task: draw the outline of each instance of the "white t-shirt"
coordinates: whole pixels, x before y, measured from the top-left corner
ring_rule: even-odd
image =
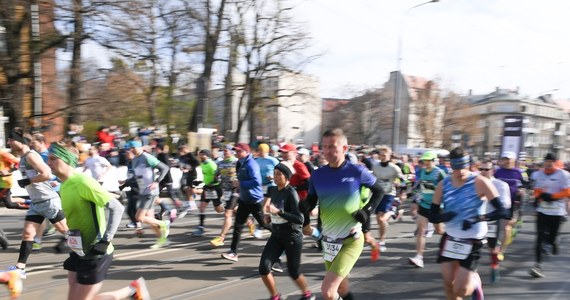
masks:
[[[103,173],[105,173],[106,169],[110,167],[110,164],[108,160],[101,156],[97,155],[95,156],[91,156],[86,159],[84,163],[84,166],[88,169],[89,169],[93,178],[99,181],[103,180],[103,178],[100,178]]]
[[[401,169],[396,165],[390,162],[388,164],[386,167],[382,167],[381,162],[373,164],[372,169],[374,175],[377,179],[386,195],[395,195],[396,192],[394,188],[393,189],[395,179],[403,176]]]
[[[537,189],[541,189],[543,193],[555,194],[565,189],[570,188],[569,173],[564,170],[559,169],[548,176],[543,170],[532,173],[536,174],[534,188]],[[550,202],[540,201],[536,211],[548,215],[553,215],[562,216],[566,215],[566,198]]]

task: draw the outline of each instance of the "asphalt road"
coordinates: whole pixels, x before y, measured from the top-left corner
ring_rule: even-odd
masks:
[[[198,221],[198,216],[190,214],[172,224],[170,240],[174,243],[167,248],[152,251],[148,248],[155,240],[149,233],[141,238],[135,237],[134,232],[125,228],[128,219],[124,219],[114,242],[116,246],[115,258],[101,291],[111,291],[128,285],[131,280],[144,276],[154,299],[225,299],[230,300],[253,299],[269,299],[268,293],[257,272],[260,254],[268,236],[267,232],[262,240],[243,238],[238,263],[232,263],[219,257],[229,249],[229,235],[225,247],[213,248],[207,242],[220,231],[221,217],[212,211],[208,215],[206,236],[197,238],[190,234]],[[408,216],[402,222],[390,224],[387,244],[388,250],[375,262],[371,262],[369,251],[365,250],[351,274],[351,288],[356,299],[445,299],[439,267],[435,260],[436,245],[440,237],[436,235],[428,239],[428,249],[425,255],[425,268],[419,269],[409,266],[407,257],[413,256],[415,247],[413,235],[414,225]],[[489,284],[489,256],[484,254],[479,270],[484,283],[485,296],[489,299],[539,299],[543,300],[570,299],[570,251],[568,245],[569,235],[568,224],[564,224],[561,230],[562,241],[559,256],[547,256],[544,265],[545,279],[533,279],[527,273],[533,264],[534,230],[534,216],[528,215],[516,239],[506,253],[506,259],[501,265],[502,280],[493,286]],[[25,289],[21,299],[61,300],[67,297],[67,275],[61,266],[67,255],[55,255],[52,250],[58,237],[47,237],[44,241],[44,248],[30,256],[27,267],[28,277],[24,282]],[[0,211],[0,226],[7,234],[11,243],[9,249],[0,252],[0,268],[5,268],[16,263],[25,210],[9,210],[2,207]],[[315,243],[307,237],[302,262],[302,268],[313,291],[320,297],[320,283],[324,274],[321,256],[311,245]],[[286,272],[275,276],[278,288],[285,299],[299,299],[300,293]],[[0,287],[0,299],[8,299],[6,290]]]

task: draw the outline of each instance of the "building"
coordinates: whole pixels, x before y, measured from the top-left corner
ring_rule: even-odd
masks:
[[[323,128],[339,126],[346,132],[351,144],[362,144],[375,145],[384,144],[392,146],[396,152],[407,152],[411,149],[422,148],[441,148],[443,139],[442,130],[445,107],[437,84],[424,78],[416,76],[404,75],[399,72],[391,72],[389,79],[382,88],[366,91],[363,95],[353,98],[346,102],[337,100],[326,100],[324,110]],[[395,106],[395,83],[398,75],[400,77],[400,119],[397,145],[393,145]]]
[[[546,95],[533,99],[519,94],[518,90],[510,90],[497,88],[494,92],[482,95],[469,95],[464,97],[463,101],[467,105],[459,109],[450,119],[446,120],[446,124],[459,124],[452,119],[470,119],[470,132],[464,131],[465,127],[453,126],[447,129],[452,131],[451,138],[454,146],[462,146],[466,148],[476,156],[496,158],[500,155],[503,139],[504,121],[506,116],[521,116],[523,120],[522,139],[523,141],[519,157],[526,157],[534,159],[541,159],[549,152],[556,153],[561,160],[569,160],[570,145],[568,135],[570,129],[568,125],[569,117],[567,112],[552,99],[551,95]]]
[[[224,89],[217,89],[209,91],[208,114],[206,121],[207,127],[218,129],[218,134],[223,135],[230,141],[252,141],[256,138],[274,142],[286,142],[309,145],[320,140],[322,117],[322,100],[319,95],[319,82],[313,76],[284,71],[268,77],[259,82],[257,95],[251,97],[241,88],[232,88],[231,103],[230,107],[225,106],[227,95]],[[175,96],[179,99],[186,99],[193,102],[193,91],[189,90],[185,95]],[[237,86],[241,80],[235,80]],[[226,117],[226,112],[230,113],[230,117]],[[235,136],[238,131],[240,125],[239,136]],[[228,128],[224,133],[223,128]],[[252,106],[250,101],[254,102]]]

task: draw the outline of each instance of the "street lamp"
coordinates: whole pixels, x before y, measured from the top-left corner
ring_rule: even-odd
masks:
[[[393,151],[397,151],[397,149],[399,142],[400,120],[401,84],[401,80],[402,76],[401,72],[402,50],[403,22],[407,14],[413,9],[427,4],[439,2],[439,0],[431,0],[411,7],[404,13],[401,19],[400,31],[398,39],[397,60],[397,70],[395,75],[394,94],[394,107],[393,126],[392,147]]]

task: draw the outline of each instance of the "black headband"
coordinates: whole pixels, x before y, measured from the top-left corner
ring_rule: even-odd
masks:
[[[23,134],[21,130],[20,130],[15,129],[11,131],[9,138],[10,139],[17,141],[23,144],[28,144],[30,140],[26,137]]]

